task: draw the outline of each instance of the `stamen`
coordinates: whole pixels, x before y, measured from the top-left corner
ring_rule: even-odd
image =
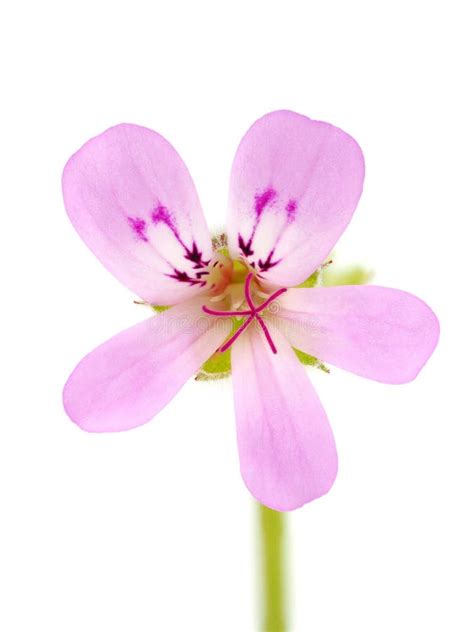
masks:
[[[251,283],[254,278],[254,273],[249,273],[245,280],[244,290],[249,309],[240,311],[228,311],[211,309],[206,306],[202,306],[203,311],[207,314],[217,316],[236,316],[234,317],[249,316],[228,340],[224,344],[220,349],[220,352],[224,352],[229,349],[238,337],[247,329],[254,319],[258,322],[262,330],[273,353],[276,354],[277,350],[269,332],[268,328],[260,314],[261,312],[287,290],[284,288],[279,289],[266,299],[261,305],[257,306],[254,304],[251,295]]]

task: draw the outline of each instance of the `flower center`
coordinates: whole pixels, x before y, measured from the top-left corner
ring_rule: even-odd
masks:
[[[255,276],[252,272],[247,275],[244,286],[245,298],[248,305],[249,309],[238,311],[215,310],[204,305],[202,308],[205,313],[210,315],[227,317],[234,316],[234,317],[247,316],[247,317],[235,332],[224,344],[220,349],[220,352],[224,352],[231,347],[235,341],[250,325],[255,319],[262,329],[269,345],[273,353],[276,354],[277,350],[261,314],[266,308],[282,294],[287,291],[286,288],[281,288],[272,294],[261,304],[257,306],[254,303],[251,294],[251,283]]]
[[[208,275],[206,279],[206,283],[209,288],[209,294],[212,296],[217,296],[223,293],[232,280],[233,272],[233,263],[224,253],[216,252],[208,265]]]

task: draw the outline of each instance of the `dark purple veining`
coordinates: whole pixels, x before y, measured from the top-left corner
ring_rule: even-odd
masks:
[[[253,237],[251,236],[246,243],[244,239],[242,237],[239,232],[238,239],[238,245],[243,255],[248,257],[254,254],[254,252],[252,249],[252,243]]]
[[[265,260],[259,259],[258,261],[258,265],[260,272],[264,272],[267,271],[277,265],[281,260],[273,261],[274,252],[273,248]]]
[[[193,264],[192,268],[199,271],[192,275],[185,271],[177,268],[170,264],[172,271],[168,276],[182,282],[188,283],[192,285],[199,284],[203,286],[206,282],[202,280],[202,277],[208,274],[207,267],[210,260],[204,260],[202,251],[200,251],[195,241],[192,241],[192,246],[188,247],[182,239],[176,224],[172,212],[163,204],[158,201],[150,214],[151,225],[156,226],[161,223],[167,227],[184,250],[184,258]],[[127,217],[129,224],[136,236],[142,241],[148,242],[149,240],[146,234],[148,227],[147,223],[144,219],[137,217]]]
[[[195,241],[193,241],[192,250],[184,246],[186,253],[185,258],[194,264],[193,268],[198,269],[207,266],[211,260],[203,260],[203,253],[199,250]]]
[[[175,268],[173,268],[173,274],[165,274],[170,278],[172,278],[180,282],[187,283],[193,286],[195,285],[199,285],[203,288],[206,284],[206,280],[202,280],[201,276],[208,274],[208,272],[202,272],[195,277],[191,277],[186,271],[182,271]]]

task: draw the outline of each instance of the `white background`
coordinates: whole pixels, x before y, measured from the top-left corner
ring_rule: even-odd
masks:
[[[131,294],[96,261],[67,221],[59,181],[65,160],[86,140],[114,124],[127,121],[157,129],[174,144],[191,170],[211,227],[223,226],[230,164],[239,139],[253,121],[270,109],[288,108],[341,126],[358,140],[367,158],[366,188],[358,209],[337,250],[338,260],[365,262],[377,269],[376,283],[401,288],[422,296],[440,316],[442,334],[437,351],[415,383],[397,387],[376,384],[337,370],[312,375],[332,423],[340,455],[340,473],[331,494],[289,515],[292,543],[293,629],[299,632],[472,631],[474,434],[472,393],[473,319],[473,172],[472,25],[468,2],[178,2],[9,2],[1,12],[1,177],[2,379],[0,457],[0,601],[0,628],[6,632],[56,632],[249,631],[256,630],[254,506],[239,476],[230,384],[188,384],[158,418],[140,429],[116,435],[88,435],[68,421],[61,404],[62,385],[79,358],[100,342],[146,316]]]

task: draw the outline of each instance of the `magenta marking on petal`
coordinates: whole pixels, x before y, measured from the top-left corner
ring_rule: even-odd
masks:
[[[140,240],[148,242],[148,239],[145,233],[147,226],[146,221],[140,218],[127,217],[130,226]]]
[[[254,305],[251,295],[251,283],[254,278],[254,273],[249,273],[246,278],[244,289],[247,302],[249,306],[249,310],[237,311],[233,311],[215,310],[204,305],[201,309],[207,314],[217,316],[240,316],[247,315],[248,317],[229,339],[225,343],[220,349],[220,352],[224,352],[230,348],[235,341],[252,322],[255,318],[263,331],[269,345],[273,353],[276,354],[277,350],[274,344],[269,331],[260,313],[283,293],[288,290],[285,288],[281,288],[275,292],[259,306]]]
[[[295,219],[295,216],[297,208],[297,204],[296,200],[290,199],[287,204],[286,206],[287,218],[290,223]]]
[[[254,206],[257,217],[260,217],[264,209],[275,199],[277,194],[275,190],[271,187],[267,189],[263,193],[255,195],[255,202]]]
[[[182,240],[174,222],[171,214],[167,207],[160,203],[158,203],[151,213],[152,223],[155,225],[161,222],[165,224],[172,232],[179,243],[181,244],[185,251],[185,258],[195,264],[195,268],[205,267],[210,262],[202,260],[202,253],[198,248],[196,242],[193,240],[192,248],[191,249],[186,246]]]
[[[238,245],[241,252],[247,259],[254,254],[253,245],[253,241],[264,209],[273,203],[277,196],[277,191],[270,187],[263,192],[255,195],[255,202],[254,206],[256,214],[256,219],[254,223],[250,237],[246,241],[240,233],[238,235]],[[281,259],[274,261],[272,259],[274,254],[275,246],[267,256],[266,260],[258,259],[259,272],[264,272],[280,263]],[[291,224],[294,219],[297,208],[297,203],[295,199],[290,199],[285,208],[287,216],[287,224]],[[255,268],[255,262],[249,261],[247,261]]]
[[[151,213],[151,220],[154,226],[160,223],[165,224],[173,234],[176,239],[184,250],[184,258],[193,264],[193,270],[202,270],[194,275],[196,276],[191,276],[185,271],[179,270],[173,267],[173,273],[166,275],[181,282],[185,282],[191,285],[199,285],[203,286],[207,283],[200,278],[210,273],[205,269],[210,261],[204,260],[202,253],[194,240],[190,249],[183,241],[176,226],[171,213],[167,207],[159,201]]]
[[[158,202],[154,209],[152,210],[151,215],[151,220],[154,225],[161,223],[165,224],[171,231],[174,235],[177,240],[183,247],[186,251],[188,250],[185,245],[182,241],[180,237],[179,233],[173,220],[171,213],[166,206]]]
[[[174,224],[172,220],[171,215],[168,209],[163,205],[159,203],[153,210],[151,213],[151,217],[153,224],[157,224],[160,222],[162,222],[169,226],[174,232]]]

